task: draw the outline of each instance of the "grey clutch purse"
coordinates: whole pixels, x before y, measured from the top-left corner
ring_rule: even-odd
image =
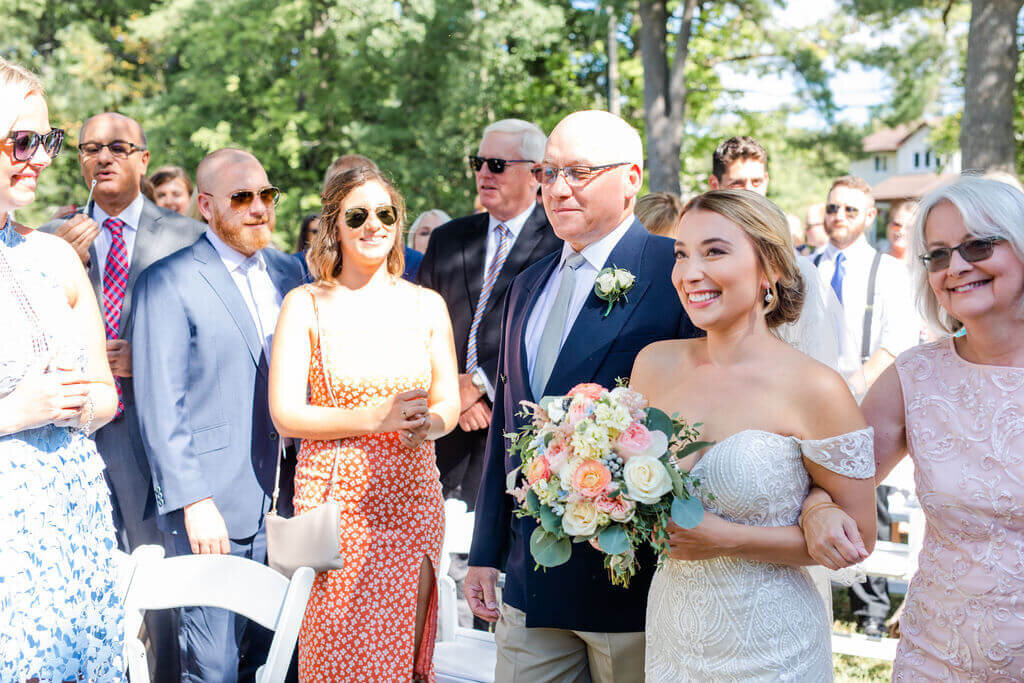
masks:
[[[325,501],[313,509],[289,519],[279,516],[276,509],[279,490],[279,481],[281,465],[284,455],[284,438],[280,436],[272,506],[265,519],[268,557],[268,563],[270,567],[290,578],[299,567],[309,566],[317,572],[340,569],[344,566],[340,545],[339,525],[340,521],[338,504],[325,495]],[[337,464],[333,467],[328,493],[336,480]]]

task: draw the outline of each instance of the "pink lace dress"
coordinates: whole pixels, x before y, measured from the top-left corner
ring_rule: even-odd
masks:
[[[1024,679],[1024,368],[973,365],[958,356],[951,338],[913,348],[897,358],[896,365],[904,399],[909,451],[914,463],[917,494],[927,521],[918,570],[910,585],[900,626],[902,635],[894,665],[893,681],[1018,681]]]

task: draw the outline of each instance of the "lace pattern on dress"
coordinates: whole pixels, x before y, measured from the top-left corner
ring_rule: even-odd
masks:
[[[874,430],[869,427],[853,432],[819,440],[798,440],[804,457],[829,470],[846,477],[857,479],[867,479],[875,476],[875,463],[873,447]]]

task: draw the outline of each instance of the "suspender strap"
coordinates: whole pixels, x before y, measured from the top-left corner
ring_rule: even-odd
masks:
[[[873,303],[875,295],[876,287],[877,274],[882,255],[880,251],[876,251],[871,268],[868,283],[867,296],[863,324],[863,331],[861,355],[862,363],[867,361],[871,354],[870,350],[873,312]]]

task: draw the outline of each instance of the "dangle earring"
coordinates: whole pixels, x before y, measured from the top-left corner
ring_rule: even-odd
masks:
[[[770,287],[766,287],[766,293],[764,299],[766,305],[770,304],[774,300],[774,296],[771,291]]]

